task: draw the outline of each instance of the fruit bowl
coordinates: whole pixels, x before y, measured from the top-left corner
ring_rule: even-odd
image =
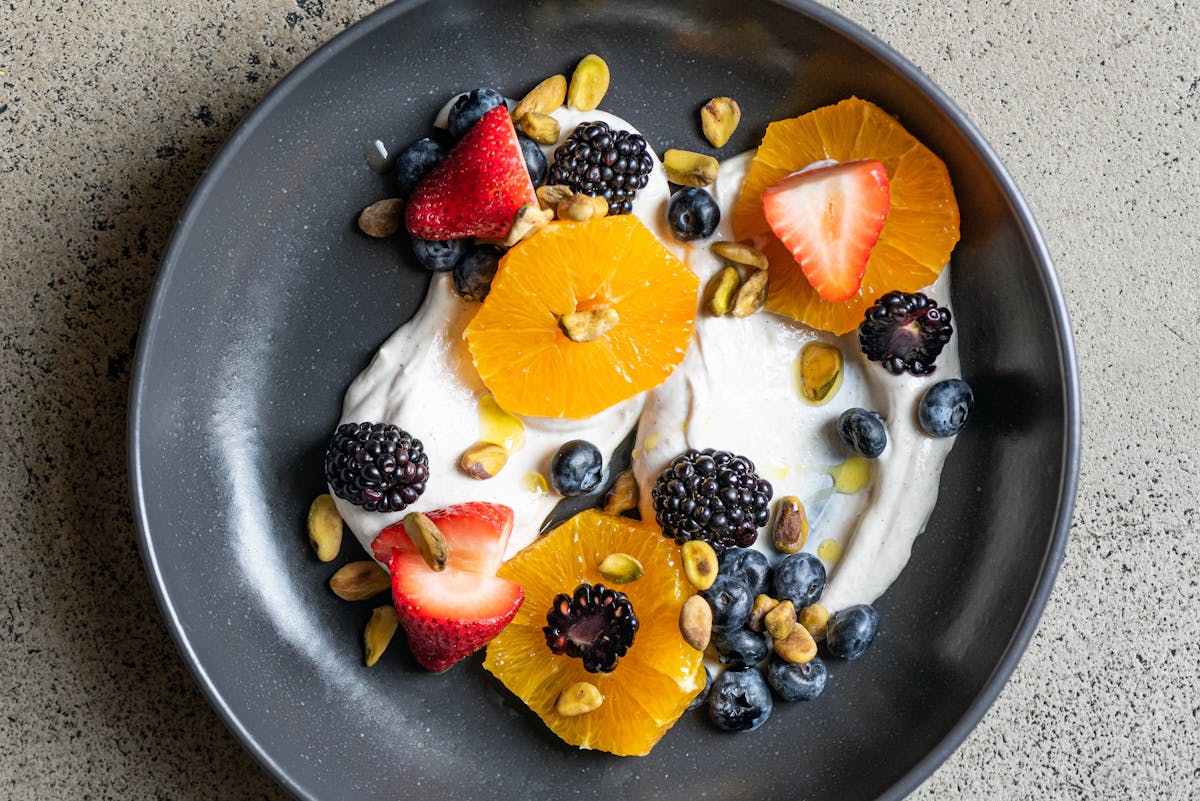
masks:
[[[1078,381],[1063,301],[1048,256],[1028,209],[992,151],[946,96],[899,56],[834,13],[808,3],[531,3],[466,0],[454,3],[396,3],[337,37],[289,75],[239,128],[196,189],[165,258],[139,344],[130,415],[131,481],[146,566],[177,645],[215,707],[256,758],[291,792],[303,799],[564,796],[584,798],[901,798],[937,767],[980,719],[1013,669],[1036,626],[1065,544],[1079,461]],[[606,106],[635,123],[657,148],[697,147],[696,109],[714,93],[737,97],[745,115],[728,152],[755,147],[767,122],[857,94],[886,108],[947,163],[961,205],[962,239],[956,250],[953,292],[963,371],[976,390],[975,416],[949,457],[938,504],[906,571],[876,605],[884,622],[869,659],[832,667],[829,687],[818,701],[781,710],[766,727],[742,737],[717,732],[699,716],[684,716],[648,757],[624,759],[566,747],[480,667],[482,654],[443,674],[427,674],[400,648],[368,671],[361,666],[361,625],[372,603],[345,604],[324,587],[334,567],[313,560],[303,529],[308,502],[322,490],[321,451],[338,418],[343,390],[385,337],[416,310],[428,279],[401,243],[368,241],[352,228],[356,213],[378,197],[383,184],[364,166],[363,149],[376,136],[393,145],[416,139],[449,95],[484,81],[518,93],[535,77],[568,69],[585,52],[603,53],[615,75]]]

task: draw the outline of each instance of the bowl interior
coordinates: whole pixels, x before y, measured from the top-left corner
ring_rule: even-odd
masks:
[[[295,793],[304,798],[538,797],[691,799],[702,790],[710,799],[896,798],[912,787],[956,745],[998,690],[1028,637],[1060,555],[1074,479],[1074,370],[1057,288],[1020,200],[957,112],[899,60],[824,10],[765,2],[468,2],[394,4],[333,42],[288,77],[237,133],[198,189],[170,249],[144,329],[131,416],[134,489],[148,567],[180,646],[216,706],[256,755]],[[322,489],[320,452],[339,415],[342,392],[386,336],[417,308],[428,276],[410,260],[404,241],[369,241],[353,227],[358,210],[394,189],[364,166],[363,147],[376,136],[394,148],[419,137],[450,93],[483,84],[517,95],[545,75],[567,71],[586,52],[602,53],[614,69],[606,107],[638,124],[655,148],[699,148],[696,109],[712,95],[733,95],[743,108],[743,124],[724,154],[755,146],[767,122],[856,94],[886,107],[947,162],[961,203],[963,239],[954,256],[954,299],[965,375],[976,389],[977,413],[950,456],[935,513],[905,573],[878,604],[883,627],[868,659],[834,666],[827,691],[814,703],[778,707],[768,724],[751,735],[721,735],[696,714],[687,714],[646,759],[623,759],[566,748],[472,660],[443,675],[427,675],[398,647],[371,671],[361,667],[360,635],[372,604],[339,602],[324,587],[333,567],[312,560],[303,530],[307,505]],[[340,560],[358,558],[349,543]]]

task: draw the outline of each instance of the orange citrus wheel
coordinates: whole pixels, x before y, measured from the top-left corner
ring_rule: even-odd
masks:
[[[476,369],[502,408],[517,414],[562,418],[584,418],[663,382],[683,358],[691,338],[697,304],[698,279],[635,216],[620,215],[579,223],[555,222],[509,251],[503,258],[487,298],[465,332]],[[577,312],[601,312],[616,311],[615,325],[588,342],[569,338],[560,325],[562,316]]]
[[[866,308],[888,291],[913,292],[932,283],[941,272],[959,238],[959,210],[946,167],[942,161],[875,104],[852,97],[795,118],[771,123],[755,156],[733,210],[732,222],[736,238],[761,242],[770,263],[770,286],[767,308],[818,329],[843,334],[860,325]],[[869,258],[860,293],[844,303],[828,303],[813,290],[792,255],[773,234],[763,214],[761,196],[765,189],[813,162],[827,159],[845,162],[872,158],[884,164],[889,178],[891,198],[887,219]]]
[[[701,654],[683,641],[678,627],[681,605],[693,591],[682,574],[678,547],[654,526],[590,509],[577,515],[500,566],[498,575],[522,585],[526,598],[515,618],[488,646],[484,666],[521,699],[563,740],[580,748],[597,749],[624,756],[647,754],[705,685]],[[572,593],[581,582],[600,583],[626,594],[640,623],[631,645],[610,673],[587,673],[581,659],[551,652],[543,632],[555,595]],[[576,682],[590,682],[605,696],[598,709],[576,716],[561,716],[555,708],[559,694]],[[614,585],[599,574],[595,568],[608,554],[625,553],[640,561],[644,575],[628,584]]]

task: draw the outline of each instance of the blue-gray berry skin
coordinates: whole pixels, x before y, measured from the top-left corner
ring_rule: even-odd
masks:
[[[408,197],[421,179],[439,163],[448,151],[444,145],[430,138],[423,138],[406,148],[397,156],[394,168],[399,194],[404,197]]]
[[[878,413],[860,408],[851,408],[843,412],[837,423],[838,433],[847,446],[856,453],[867,458],[876,458],[882,454],[887,445],[887,434],[883,419]]]
[[[687,187],[675,193],[671,198],[668,208],[668,225],[675,238],[681,241],[691,241],[712,236],[720,222],[721,216],[720,208],[710,193],[697,187]]]
[[[710,720],[719,728],[726,731],[751,731],[762,725],[769,717],[773,707],[772,697],[766,682],[756,668],[727,669],[714,682],[709,696],[708,707]]]
[[[593,444],[583,440],[572,440],[562,445],[552,457],[549,481],[554,490],[566,497],[573,497],[587,493],[599,485],[603,475],[603,458],[598,448]]]
[[[719,562],[719,575],[727,575],[739,578],[747,584],[752,598],[758,595],[770,593],[772,571],[767,558],[761,552],[751,548],[731,548],[722,555]]]
[[[498,106],[505,104],[505,98],[500,92],[494,89],[483,87],[471,91],[458,98],[451,108],[448,114],[447,126],[450,133],[456,140],[461,138],[485,113]]]
[[[688,711],[696,709],[703,705],[705,705],[709,697],[713,681],[711,673],[707,667],[704,668],[705,676],[705,683],[704,687],[696,697],[691,702],[687,708]]]
[[[848,661],[859,658],[872,642],[878,631],[879,617],[877,611],[870,605],[860,604],[843,609],[831,615],[827,628],[825,645],[830,655]]]
[[[730,631],[744,627],[750,615],[754,597],[750,592],[749,586],[738,577],[719,575],[709,588],[698,593],[710,604],[713,616],[712,632]]]
[[[721,663],[735,668],[755,666],[766,658],[769,650],[766,635],[745,628],[728,631],[714,632],[712,641]]]
[[[798,611],[817,602],[824,590],[827,576],[823,563],[814,555],[805,551],[788,556],[775,567],[773,579],[774,597],[780,601],[791,600]]]
[[[820,695],[826,685],[827,669],[820,657],[815,657],[807,663],[799,664],[786,661],[774,654],[766,670],[766,679],[776,698],[785,702],[794,702],[811,700]]]
[[[921,426],[925,432],[934,437],[948,437],[957,435],[965,426],[974,405],[973,392],[967,383],[959,379],[948,379],[935,384],[926,391],[918,406],[918,418]]]
[[[548,170],[548,162],[544,152],[538,142],[518,132],[517,138],[521,148],[523,157],[532,183],[535,187],[541,186],[545,181]]]
[[[453,270],[466,254],[469,247],[468,241],[464,239],[454,240],[426,240],[416,237],[412,237],[412,250],[419,263],[428,270],[435,272],[441,272]]]
[[[479,245],[470,250],[453,268],[453,278],[456,290],[464,299],[481,302],[489,293],[492,280],[497,272],[499,261],[503,253],[500,249],[489,245]]]

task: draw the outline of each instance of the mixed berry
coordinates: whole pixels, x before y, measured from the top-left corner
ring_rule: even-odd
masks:
[[[759,529],[767,523],[773,490],[770,483],[756,474],[754,463],[745,457],[713,449],[690,450],[676,457],[660,475],[652,491],[656,520],[664,535],[681,544],[689,540],[700,539],[707,541],[719,554],[731,547],[747,547],[756,541]]]
[[[341,424],[327,446],[325,457],[325,478],[333,494],[369,511],[386,512],[400,511],[416,501],[424,491],[429,475],[428,457],[420,440],[395,425],[363,422]]]
[[[646,140],[639,134],[613,129],[605,122],[597,121],[580,124],[558,147],[549,170],[548,183],[569,186],[574,192],[606,198],[610,214],[629,214],[638,191],[646,186],[655,161],[648,151]]]

